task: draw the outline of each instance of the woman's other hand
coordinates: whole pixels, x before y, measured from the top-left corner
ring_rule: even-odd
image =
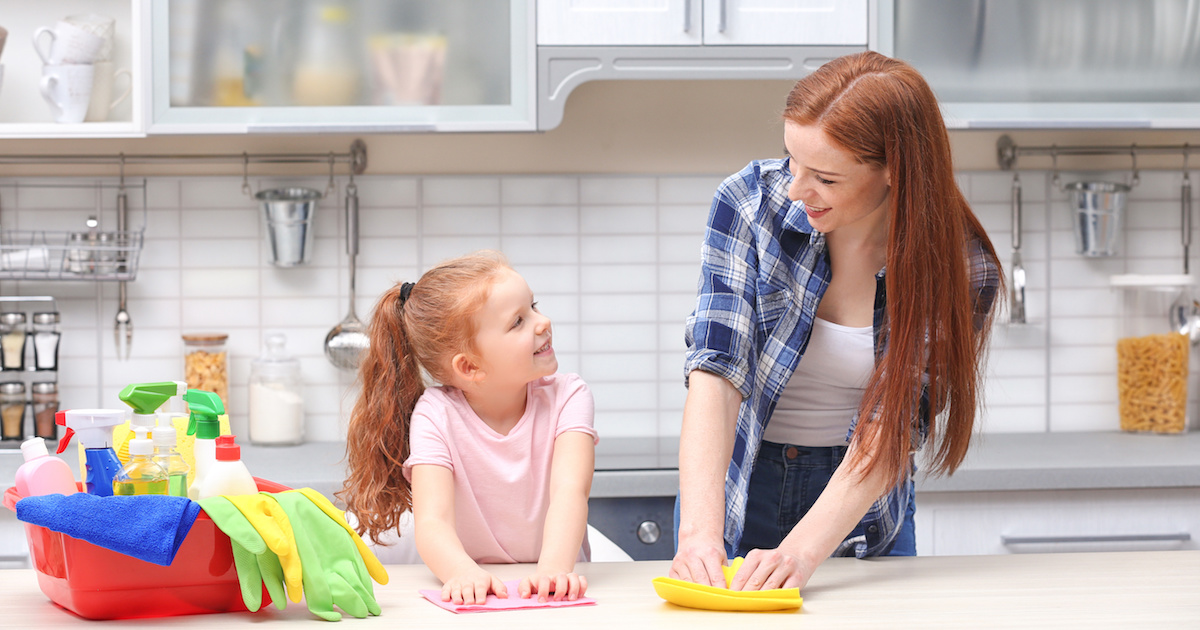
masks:
[[[587,581],[585,577],[573,572],[559,573],[539,571],[533,575],[522,579],[519,585],[519,594],[521,598],[530,598],[533,594],[537,594],[539,602],[568,600],[573,601],[584,595],[587,588]]]
[[[681,532],[681,539],[678,550],[673,560],[668,576],[674,578],[700,584],[722,588],[726,586],[722,568],[727,559],[724,547],[719,540],[715,542],[705,542],[688,538]]]
[[[507,598],[508,596],[504,582],[481,568],[477,567],[461,575],[457,575],[446,581],[441,592],[442,601],[457,604],[485,604],[488,593],[493,593],[499,598]]]
[[[803,588],[816,567],[807,567],[800,557],[777,549],[754,549],[748,553],[729,586],[730,590],[741,591],[766,590],[784,588]]]

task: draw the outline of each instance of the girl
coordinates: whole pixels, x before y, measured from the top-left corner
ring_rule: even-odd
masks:
[[[736,589],[803,587],[823,560],[831,555],[914,555],[913,454],[927,441],[933,472],[952,473],[965,457],[972,431],[995,299],[1002,285],[994,247],[954,181],[948,135],[935,96],[922,77],[906,63],[868,52],[834,59],[794,85],[783,114],[786,158],[757,161],[722,183],[713,202],[702,255],[702,275],[696,307],[688,321],[687,394],[681,432],[677,552],[669,575],[703,584],[724,585],[720,566],[733,554],[746,557],[729,586]]]
[[[483,603],[489,591],[502,598],[509,596],[502,581],[481,567],[481,563],[537,563],[536,571],[519,582],[519,595],[525,599],[537,592],[540,601],[578,598],[586,592],[586,579],[573,571],[575,562],[590,559],[586,536],[587,504],[594,464],[593,398],[578,375],[558,373],[550,320],[539,311],[528,286],[499,253],[486,251],[445,262],[427,271],[416,283],[400,283],[381,296],[370,325],[370,347],[360,368],[363,389],[352,413],[347,442],[348,477],[340,496],[358,520],[358,531],[380,545],[382,535],[398,532],[401,514],[412,508],[417,552],[443,584],[442,599],[459,604]],[[422,371],[441,384],[426,389]]]

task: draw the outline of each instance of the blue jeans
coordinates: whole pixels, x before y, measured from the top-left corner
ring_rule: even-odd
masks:
[[[846,446],[824,447],[807,447],[781,444],[764,441],[761,446],[750,481],[745,527],[741,543],[735,555],[730,549],[725,550],[730,557],[741,556],[756,548],[775,549],[812,506],[823,491],[846,453]],[[916,556],[914,522],[915,498],[910,494],[905,516],[888,556]],[[675,523],[676,545],[678,541],[679,503],[677,498]],[[852,532],[851,536],[861,535],[860,526]]]

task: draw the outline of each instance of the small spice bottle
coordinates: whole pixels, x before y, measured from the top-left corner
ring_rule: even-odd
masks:
[[[23,440],[25,436],[24,425],[26,402],[24,382],[0,382],[0,437],[4,440]]]
[[[58,395],[56,382],[34,382],[31,386],[31,394],[34,419],[34,435],[49,440],[57,440],[57,426],[55,422],[55,415],[58,409]]]
[[[26,337],[26,317],[24,312],[5,312],[0,314],[0,366],[4,371],[24,370],[24,361]]]
[[[60,317],[58,312],[35,312],[32,317],[34,357],[34,366],[37,371],[57,371],[57,361],[60,338],[59,325]]]
[[[226,346],[228,335],[223,333],[194,333],[183,335],[185,360],[185,379],[189,389],[197,389],[214,392],[220,397],[227,410],[229,404],[227,396],[228,388],[228,364]]]

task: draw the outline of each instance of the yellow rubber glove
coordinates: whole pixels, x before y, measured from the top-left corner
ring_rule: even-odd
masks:
[[[349,533],[360,553],[369,574],[377,583],[384,585],[388,583],[388,576],[381,563],[357,533],[348,524],[345,520],[344,513],[338,509],[323,495],[311,488],[305,488],[297,489],[307,497],[318,507]]]
[[[301,601],[303,592],[301,559],[291,524],[286,514],[276,502],[260,494],[251,495],[232,495],[224,497],[241,512],[262,538],[267,547],[277,555],[282,569],[289,599],[297,603]]]

